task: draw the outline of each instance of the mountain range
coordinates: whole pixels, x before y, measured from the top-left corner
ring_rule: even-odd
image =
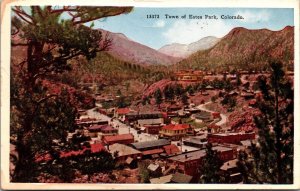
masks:
[[[121,33],[115,33],[103,30],[100,30],[104,33],[102,34],[105,35],[108,33],[109,38],[112,40],[112,44],[109,51],[107,52],[113,56],[121,60],[135,64],[148,65],[171,65],[181,60],[182,59],[178,58],[161,53],[160,52],[156,50],[141,44],[130,39],[123,34]]]
[[[280,60],[289,70],[293,70],[294,50],[294,27],[290,26],[286,26],[284,29],[277,31],[273,31],[265,29],[252,30],[240,27],[233,29],[226,35],[215,45],[209,49],[196,52],[187,58],[179,62],[176,66],[176,68],[185,69],[190,68],[197,69],[220,70],[243,69],[247,70],[250,69],[266,69],[269,60]]]
[[[163,46],[158,51],[167,55],[175,57],[184,58],[185,58],[198,51],[205,50],[210,48],[217,44],[220,40],[219,38],[211,36],[207,36],[209,37],[205,37],[197,41],[190,44],[183,44],[175,43]]]

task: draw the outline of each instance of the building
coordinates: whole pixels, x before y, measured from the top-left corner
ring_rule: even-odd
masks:
[[[204,149],[207,143],[207,135],[205,134],[203,135],[197,136],[189,138],[185,140],[183,140],[183,144],[189,146],[196,147],[202,149],[202,148]]]
[[[164,118],[160,117],[162,118],[147,119],[141,119],[137,120],[137,124],[140,126],[151,125],[160,125],[164,123]]]
[[[234,159],[226,162],[220,167],[221,172],[224,176],[228,176],[229,178],[229,183],[239,183],[243,181],[242,175],[241,174],[238,169],[237,164],[238,159]]]
[[[150,150],[155,149],[160,149],[164,146],[166,145],[170,145],[171,143],[171,141],[169,140],[163,139],[159,139],[157,140],[141,142],[132,143],[131,146],[136,149],[142,151]]]
[[[255,139],[255,133],[253,132],[249,132],[251,133],[224,133],[208,134],[208,142],[211,143],[225,143],[238,144],[241,142],[239,141],[247,140],[251,140]]]
[[[170,140],[163,139],[159,139],[157,140],[142,142],[140,142],[132,143],[131,146],[136,149],[142,152],[144,158],[150,158],[148,157],[156,158],[162,153],[164,153],[163,145],[164,146],[172,144]]]
[[[116,143],[108,146],[108,150],[112,155],[113,157],[117,158],[117,162],[120,164],[126,164],[127,162],[128,161],[132,162],[132,161],[140,159],[142,157],[142,153],[139,151],[129,146],[122,144]],[[131,160],[127,160],[129,159],[133,159]]]
[[[173,144],[169,145],[167,145],[163,146],[164,151],[166,154],[166,156],[170,156],[175,155],[181,153],[181,152],[177,146]]]
[[[126,144],[130,144],[134,142],[134,136],[131,134],[121,134],[119,135],[113,135],[103,136],[102,139],[103,142],[108,145],[111,145],[115,143]]]
[[[125,121],[129,123],[134,122],[140,120],[141,124],[142,123],[144,122],[142,121],[147,119],[150,120],[150,124],[151,123],[151,119],[156,119],[160,120],[157,122],[163,122],[161,123],[165,122],[162,120],[164,119],[162,113],[160,112],[131,112],[125,115]],[[146,122],[145,124],[147,124]]]
[[[193,130],[189,124],[170,124],[165,126],[164,126],[160,132],[160,137],[172,139],[170,140],[178,140],[185,136],[187,133],[191,133]]]
[[[204,76],[204,73],[202,71],[198,70],[199,71],[195,70],[183,70],[181,71],[175,73],[175,74],[178,81],[191,82],[198,82],[202,80]]]
[[[145,131],[146,133],[151,134],[159,134],[159,132],[163,126],[164,125],[158,124],[151,124],[147,125],[144,125]]]
[[[199,174],[199,169],[201,162],[202,158],[205,157],[206,153],[205,150],[196,150],[198,151],[194,151],[181,154],[171,157],[167,159],[169,162],[174,164],[177,168],[177,172],[178,172],[195,177],[196,178]]]
[[[132,111],[128,108],[119,108],[115,110],[115,112],[114,117],[115,117],[121,120],[122,121],[126,120],[125,119],[125,116]]]
[[[152,163],[146,168],[150,171],[150,175],[156,177],[163,175],[162,174],[162,168],[158,165],[160,164],[152,164]]]
[[[116,129],[111,126],[106,124],[107,125],[93,125],[89,127],[88,126],[89,136],[92,137],[100,137],[100,138],[104,135],[113,135],[118,134],[118,129]]]
[[[193,176],[193,180],[195,180],[199,178],[200,173],[201,173],[199,168],[200,168],[202,161],[202,159],[206,156],[206,152],[203,148],[203,150],[199,150],[190,152],[183,153],[169,158],[168,159],[169,162],[175,164],[176,167],[177,165],[178,171],[179,172],[188,175]],[[227,161],[235,159],[234,158],[234,151],[232,148],[228,148],[223,146],[216,146],[211,148],[213,149],[211,150],[216,150],[218,153],[219,158],[223,161]]]

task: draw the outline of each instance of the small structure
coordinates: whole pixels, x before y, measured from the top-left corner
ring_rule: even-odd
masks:
[[[160,164],[151,164],[146,168],[150,171],[150,175],[156,177],[161,175],[162,173],[162,168],[158,165]]]
[[[150,179],[150,183],[153,184],[161,184],[170,183],[173,176],[171,173],[170,175],[162,176],[163,177],[154,178]]]
[[[123,144],[116,143],[108,146],[108,150],[112,155],[113,156],[117,158],[118,163],[125,164],[130,164],[134,161],[132,160],[136,160],[140,158],[141,158],[142,154],[141,152],[133,148]],[[118,154],[115,154],[116,153]]]
[[[204,76],[204,73],[202,71],[198,70],[184,70],[180,71],[175,73],[175,74],[177,78],[178,81],[191,82],[198,82],[202,80]]]
[[[179,173],[178,172],[174,174],[171,179],[171,183],[180,183],[184,184],[189,183],[191,182],[193,177],[185,174]]]
[[[242,182],[243,179],[242,176],[237,167],[237,161],[239,160],[235,159],[233,160],[231,160],[226,162],[220,167],[221,173],[225,175],[229,175],[229,182],[232,183],[237,183]]]
[[[130,144],[134,142],[134,136],[131,134],[122,134],[120,135],[115,135],[103,136],[102,139],[103,142],[108,145],[111,145],[115,143],[126,144]]]
[[[125,116],[132,111],[128,108],[119,108],[117,109],[116,109],[114,117],[115,117],[123,121],[125,120]]]
[[[219,133],[221,129],[222,128],[214,123],[211,124],[207,126],[209,134],[210,133]]]

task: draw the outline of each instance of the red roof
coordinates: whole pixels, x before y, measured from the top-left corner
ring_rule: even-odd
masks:
[[[173,144],[164,146],[163,147],[165,151],[168,155],[179,153],[180,153],[180,151],[178,147],[176,145]]]
[[[103,140],[105,140],[107,142],[113,142],[123,140],[127,140],[134,139],[134,136],[131,134],[122,134],[118,135],[113,135],[103,136]]]
[[[60,154],[60,158],[64,158],[74,156],[83,155],[85,151],[90,150],[92,154],[93,153],[97,153],[102,151],[106,151],[105,147],[100,143],[95,143],[97,144],[90,144],[91,147],[89,148],[84,147],[83,149],[75,151],[61,151]],[[41,155],[36,155],[35,158],[35,162],[49,161],[53,159],[51,155],[48,153]]]
[[[170,130],[181,130],[188,129],[190,127],[189,124],[171,124],[164,126],[163,129]]]
[[[103,125],[93,125],[89,127],[88,126],[88,130],[93,131],[101,131],[101,130],[103,127]]]
[[[99,143],[97,143],[89,145],[92,147],[90,148],[92,153],[96,153],[101,151],[105,151],[106,150],[103,144]]]
[[[145,155],[150,155],[163,153],[165,151],[162,149],[151,149],[153,150],[142,151],[142,154]]]
[[[130,111],[130,109],[128,108],[118,108],[116,112],[121,115],[124,115],[129,113]]]

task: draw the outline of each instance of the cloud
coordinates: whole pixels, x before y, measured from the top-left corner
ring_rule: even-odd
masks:
[[[240,11],[236,12],[235,16],[236,15],[240,15],[244,17],[244,19],[239,21],[243,22],[251,23],[260,22],[265,22],[269,21],[269,20],[271,16],[270,12],[264,10],[262,11],[251,11],[247,10],[245,11]]]
[[[165,21],[163,20],[157,20],[153,25],[152,27],[157,28],[163,28],[165,25]]]
[[[209,36],[222,37],[228,33],[233,27],[229,24],[227,24],[223,21],[219,19],[220,20],[211,20],[207,21],[203,20],[179,20],[175,21],[171,27],[166,31],[163,34],[163,35],[169,43],[176,43],[187,44],[198,41],[202,38]]]

